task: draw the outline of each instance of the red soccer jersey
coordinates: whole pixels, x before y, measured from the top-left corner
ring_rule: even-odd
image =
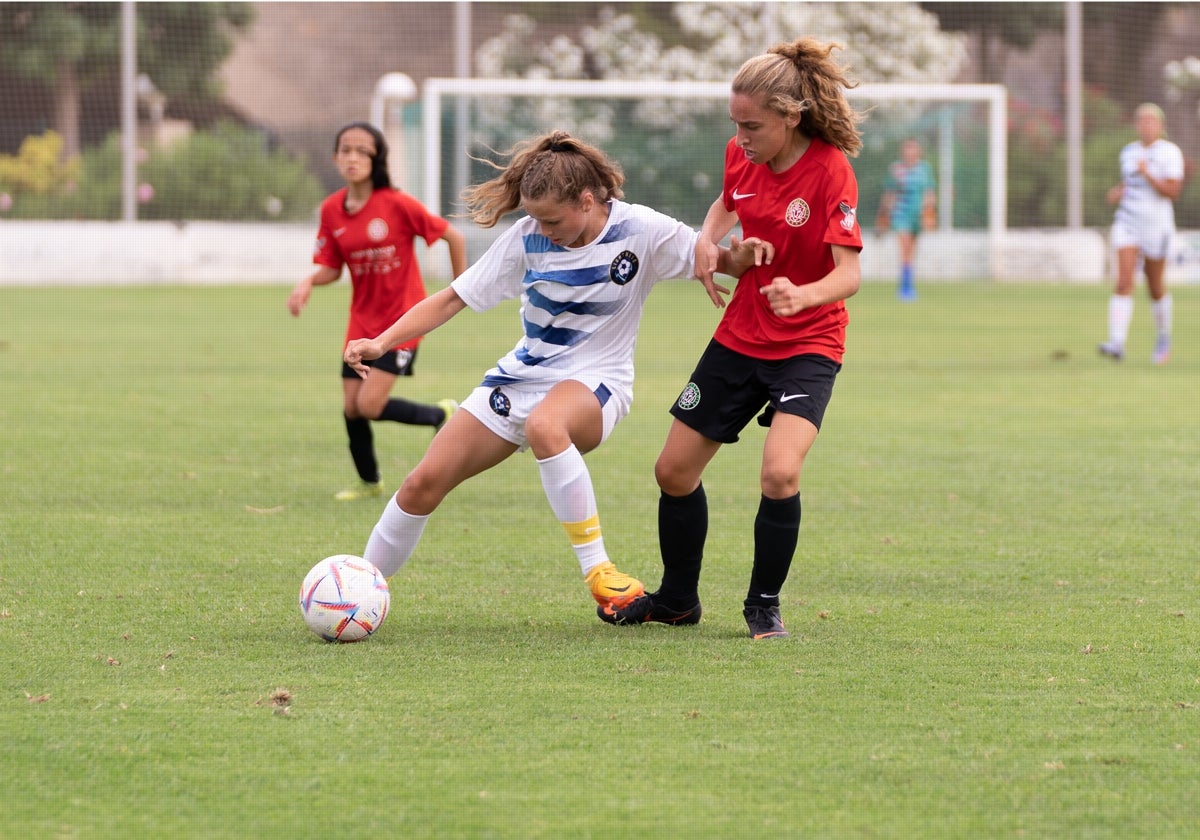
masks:
[[[362,208],[353,214],[346,212],[344,204],[347,190],[343,188],[328,197],[321,205],[319,229],[312,262],[339,270],[345,265],[349,270],[353,286],[346,340],[375,337],[392,325],[400,316],[427,296],[414,249],[414,237],[422,237],[430,246],[440,239],[448,226],[446,219],[431,214],[413,197],[394,189],[376,189]],[[417,337],[395,349],[413,349],[420,343]]]
[[[858,195],[856,178],[844,152],[815,137],[799,160],[783,173],[775,174],[765,165],[750,163],[732,138],[727,146],[722,200],[726,209],[737,214],[745,237],[758,237],[773,244],[777,252],[771,265],[751,268],[742,275],[713,337],[728,348],[754,358],[775,360],[812,352],[842,363],[848,314],[842,301],[808,309],[786,318],[775,314],[760,289],[777,276],[786,276],[797,286],[819,281],[834,269],[831,245],[841,245],[862,250],[861,232],[856,218]]]

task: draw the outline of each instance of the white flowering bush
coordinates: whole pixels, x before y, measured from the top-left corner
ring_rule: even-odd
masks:
[[[539,39],[536,22],[523,15],[510,16],[499,33],[482,44],[476,55],[476,74],[482,77],[559,80],[610,79],[728,82],[742,63],[774,43],[808,35],[845,46],[836,56],[857,82],[899,82],[915,84],[952,81],[967,55],[961,35],[940,32],[936,17],[909,3],[731,3],[687,2],[674,4],[673,15],[685,46],[665,44],[658,35],[640,30],[636,18],[617,7],[602,9],[596,24],[580,28],[577,38]],[[723,145],[730,135],[726,102],[671,99],[577,100],[548,96],[481,98],[473,101],[472,148],[503,150],[519,140],[552,128],[562,128],[606,149],[625,166],[629,198],[697,222],[719,187]]]
[[[535,22],[522,15],[509,16],[501,33],[485,42],[476,54],[476,69],[479,76],[560,79],[643,79],[727,81],[744,60],[764,50],[772,41],[785,41],[808,35],[845,46],[838,59],[848,64],[854,77],[862,82],[925,83],[951,82],[967,57],[962,35],[939,31],[937,17],[910,3],[783,3],[771,8],[766,3],[676,3],[673,12],[681,32],[702,47],[665,46],[656,35],[639,31],[634,16],[609,8],[602,11],[598,25],[582,28],[578,42],[559,35],[548,44],[537,45]]]
[[[1164,66],[1163,73],[1168,86],[1168,95],[1172,101],[1178,102],[1190,98],[1196,99],[1197,117],[1200,118],[1200,57],[1190,56],[1183,59],[1170,61]]]

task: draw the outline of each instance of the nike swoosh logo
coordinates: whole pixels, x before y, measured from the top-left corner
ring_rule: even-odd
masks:
[[[332,234],[336,237],[339,237],[345,232],[346,228],[342,227],[334,230]]]
[[[732,194],[732,199],[735,201],[755,196],[756,193],[745,194],[741,194],[735,189]]]
[[[785,393],[780,399],[781,404],[789,401],[794,399],[806,397],[811,396],[807,394],[795,394],[789,395]]]
[[[664,623],[668,623],[672,624],[681,622],[691,617],[695,611],[694,608],[686,611],[686,612],[672,616],[668,616],[657,620],[658,620]]]

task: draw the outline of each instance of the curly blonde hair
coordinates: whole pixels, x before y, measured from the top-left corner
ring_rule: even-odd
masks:
[[[821,42],[812,38],[801,38],[792,42],[779,44],[771,48],[765,53],[748,60],[741,66],[732,83],[732,92],[762,97],[765,106],[784,116],[800,115],[799,129],[806,135],[819,138],[838,148],[851,157],[857,156],[863,145],[858,125],[864,116],[851,107],[845,96],[845,90],[858,85],[847,78],[844,69],[832,59],[833,50],[842,48],[841,44]]]
[[[469,217],[483,228],[492,227],[506,214],[518,208],[523,199],[538,199],[551,195],[565,203],[577,203],[584,192],[591,192],[598,202],[623,198],[622,184],[625,178],[621,168],[599,149],[573,137],[565,131],[557,130],[536,138],[518,143],[504,155],[510,159],[507,166],[484,160],[487,164],[500,171],[498,176],[484,183],[469,187],[463,191]]]

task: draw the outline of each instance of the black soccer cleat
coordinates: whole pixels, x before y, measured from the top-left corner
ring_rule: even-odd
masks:
[[[744,607],[743,614],[747,623],[751,637],[756,640],[779,638],[788,638],[789,634],[782,623],[779,606],[752,605]]]
[[[601,606],[597,608],[597,615],[604,622],[616,625],[629,625],[656,622],[673,625],[693,625],[699,622],[703,612],[698,597],[694,604],[683,609],[676,609],[654,601],[654,597],[658,593],[648,593],[637,598],[622,608],[614,608],[610,606]]]

